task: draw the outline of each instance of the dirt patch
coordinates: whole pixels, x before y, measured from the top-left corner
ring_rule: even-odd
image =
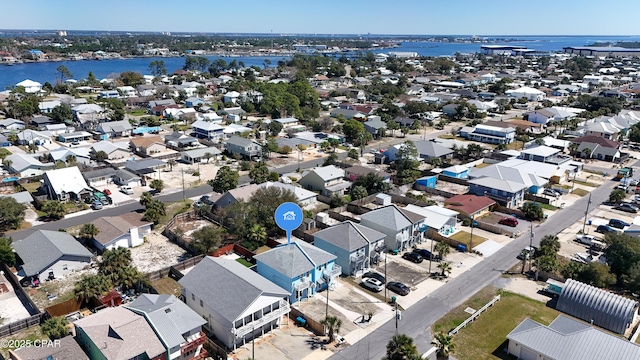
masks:
[[[355,291],[352,288],[348,287],[348,293],[343,295],[339,298],[331,300],[340,306],[353,312],[365,315],[370,312],[375,313],[380,310],[378,306],[372,303],[371,304],[371,300]]]
[[[147,273],[162,269],[182,261],[190,257],[189,253],[176,244],[171,242],[167,237],[158,233],[158,229],[145,236],[145,242],[141,245],[131,249],[132,259],[133,265],[137,266],[140,272]]]
[[[25,289],[30,297],[41,311],[48,307],[61,303],[72,298],[75,285],[82,277],[97,274],[97,268],[88,269],[79,271],[75,271],[62,278],[58,278],[51,281],[43,281],[38,288],[29,288]],[[54,295],[54,294],[58,296],[54,299],[49,301],[48,295]]]
[[[213,224],[206,220],[195,220],[183,223],[176,227],[176,230],[180,229],[183,233],[185,241],[190,241],[193,233],[198,230],[206,226],[210,226]]]
[[[319,322],[320,321],[325,318],[326,312],[326,303],[325,299],[321,299],[321,295],[325,294],[319,294],[318,296],[310,299],[301,301],[297,308],[307,317]],[[334,307],[329,306],[328,313],[329,316],[335,316],[342,321],[342,325],[340,329],[340,334],[347,334],[359,328],[340,311],[333,308]]]
[[[180,284],[175,280],[169,277],[166,277],[152,282],[152,286],[157,290],[159,294],[165,294],[174,295],[177,297],[181,295],[182,288]]]
[[[413,287],[427,279],[427,271],[425,270],[421,271],[411,266],[403,264],[399,258],[396,262],[396,259],[387,261],[386,270],[386,276],[387,282],[392,281],[398,281],[403,283],[410,287]],[[385,266],[383,262],[375,267],[373,269],[381,274],[385,274]]]

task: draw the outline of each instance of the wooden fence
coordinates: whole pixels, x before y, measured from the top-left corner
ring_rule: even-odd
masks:
[[[28,318],[17,321],[0,327],[0,338],[6,337],[12,335],[21,331],[28,328],[39,325],[44,321],[46,317],[46,313],[38,313],[40,314],[33,315]]]
[[[313,319],[308,317],[298,309],[292,306],[288,315],[291,320],[295,323],[297,317],[301,317],[305,319],[306,323],[305,327],[310,330],[315,334],[319,336],[325,335],[325,327],[317,321]]]
[[[527,200],[545,204],[549,204],[551,200],[548,198],[537,196],[533,194],[529,193],[527,193],[524,195],[524,199]]]
[[[501,212],[504,213],[516,216],[517,217],[524,218],[526,217],[524,212],[520,210],[516,209],[507,208],[507,207],[500,205],[499,205],[495,207],[493,211]]]
[[[78,311],[83,308],[87,307],[91,308],[95,308],[103,305],[97,298],[93,297],[88,301],[81,301],[75,298],[70,299],[66,301],[46,308],[45,311],[51,317],[64,316],[71,313]]]
[[[35,303],[31,299],[22,287],[18,278],[10,269],[6,264],[0,262],[0,268],[4,273],[5,278],[10,282],[15,292],[16,296],[20,299],[30,315],[35,315],[41,313],[41,311]]]
[[[448,182],[466,186],[470,185],[469,184],[467,179],[464,179],[456,178],[441,174],[437,174],[437,180],[440,181]]]
[[[162,269],[147,273],[147,275],[150,281],[153,281],[170,276],[171,273],[175,274],[176,271],[181,274],[180,271],[184,270],[187,268],[197,265],[204,257],[204,255],[198,255],[171,266]]]

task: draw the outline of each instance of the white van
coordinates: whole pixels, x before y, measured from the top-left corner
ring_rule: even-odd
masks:
[[[134,193],[133,189],[130,186],[124,185],[120,187],[120,191],[124,193],[125,194],[130,195],[134,194]]]

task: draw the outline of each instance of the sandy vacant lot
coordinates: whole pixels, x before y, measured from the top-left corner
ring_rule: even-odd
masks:
[[[190,257],[186,251],[176,244],[169,241],[169,239],[159,233],[158,229],[146,236],[146,240],[144,244],[135,248],[131,249],[132,257],[132,263],[137,266],[140,272],[145,273],[151,272],[162,269],[175,264]]]

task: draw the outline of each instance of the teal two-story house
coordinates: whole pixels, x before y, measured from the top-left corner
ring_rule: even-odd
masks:
[[[300,240],[284,244],[263,253],[253,256],[257,263],[257,273],[279,286],[291,292],[290,302],[295,303],[337,283],[337,278],[342,272],[342,268],[335,263],[336,256]]]

